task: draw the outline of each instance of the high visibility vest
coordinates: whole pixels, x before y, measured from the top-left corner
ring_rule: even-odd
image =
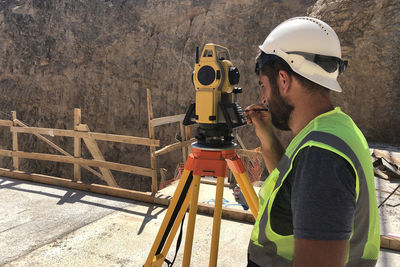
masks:
[[[291,171],[296,156],[303,147],[313,146],[328,150],[344,158],[354,170],[356,178],[356,207],[351,236],[350,236],[346,262],[348,266],[374,266],[378,257],[380,247],[379,216],[375,192],[373,169],[368,145],[363,135],[351,118],[344,113],[338,107],[333,110],[322,114],[311,121],[290,143],[278,165],[270,174],[259,191],[259,212],[252,233],[248,251],[250,260],[262,266],[291,266],[294,255],[294,239],[293,234],[284,236],[277,233],[271,228],[271,212],[275,197],[286,178]]]

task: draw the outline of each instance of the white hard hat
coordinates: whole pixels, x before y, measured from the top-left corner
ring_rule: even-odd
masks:
[[[341,47],[338,37],[335,32],[329,25],[322,21],[311,17],[295,17],[284,22],[279,25],[268,35],[263,44],[259,47],[264,54],[278,56],[287,62],[294,72],[318,84],[337,92],[343,91],[337,81],[337,76],[346,69],[347,61],[341,60]]]

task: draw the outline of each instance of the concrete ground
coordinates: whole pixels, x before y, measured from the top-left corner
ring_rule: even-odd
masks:
[[[9,178],[0,177],[0,266],[142,266],[148,254],[167,208],[158,206],[70,189],[33,183]],[[218,266],[246,266],[246,251],[252,225],[222,219],[221,235],[219,249]],[[193,244],[192,266],[208,266],[209,250],[211,237],[212,217],[197,215],[195,237]],[[393,195],[382,210],[382,233],[400,233],[399,219],[400,215],[399,206],[393,208],[399,201],[398,195]],[[400,253],[382,249],[377,267],[393,267],[400,266]],[[200,202],[212,203],[213,195],[212,190],[202,183],[201,187],[207,192],[201,193]],[[382,186],[378,199],[382,200],[393,185],[377,179],[378,186]],[[234,208],[242,208],[235,204],[230,191],[226,188],[224,205]],[[175,266],[181,266],[183,250],[183,243],[177,257]],[[168,258],[171,259],[176,246],[172,244]],[[164,191],[172,190],[172,186]]]

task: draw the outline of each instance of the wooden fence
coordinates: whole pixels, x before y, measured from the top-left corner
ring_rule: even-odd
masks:
[[[123,135],[92,132],[87,124],[82,124],[81,111],[79,108],[74,109],[74,128],[70,130],[49,128],[30,127],[18,119],[16,111],[12,111],[12,120],[0,120],[0,127],[8,127],[12,135],[12,150],[0,149],[0,156],[12,158],[12,169],[0,168],[0,175],[5,176],[41,182],[69,187],[111,195],[120,196],[132,195],[134,199],[155,202],[148,197],[152,197],[158,192],[158,176],[157,157],[175,150],[182,149],[182,161],[186,160],[188,153],[188,147],[194,139],[190,137],[190,129],[183,126],[182,122],[184,114],[160,118],[153,118],[150,90],[147,89],[149,133],[149,137],[138,137]],[[128,144],[149,146],[151,167],[147,168],[114,162],[106,161],[98,146],[97,141],[115,142]],[[63,178],[25,172],[20,169],[20,159],[30,159],[66,163],[74,166],[73,178]],[[148,193],[125,189],[120,188],[115,180],[111,170],[139,175],[152,178],[152,193]],[[180,128],[182,141],[169,145],[158,150],[155,149],[160,146],[160,140],[155,139],[155,127],[175,122],[180,124]],[[39,139],[46,143],[55,150],[60,154],[50,154],[20,151],[18,137],[21,133],[34,135]],[[73,138],[74,146],[73,154],[68,152],[45,136],[56,136]],[[83,184],[81,181],[81,168],[84,168],[106,182],[107,186],[92,184]],[[83,143],[85,145],[92,156],[92,159],[82,158],[81,152]],[[98,170],[94,169],[95,166]]]

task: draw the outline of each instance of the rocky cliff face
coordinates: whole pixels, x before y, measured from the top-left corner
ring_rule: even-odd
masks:
[[[350,61],[348,69],[340,79],[344,92],[340,94],[332,93],[333,100],[350,114],[365,134],[368,140],[389,143],[400,143],[400,122],[399,103],[400,99],[399,72],[400,0],[355,0],[329,1],[325,0],[283,1],[230,0],[202,1],[195,0],[155,1],[112,0],[98,1],[76,0],[17,0],[0,2],[0,111],[8,113],[12,110],[17,110],[19,119],[38,127],[72,128],[74,107],[82,108],[83,120],[93,131],[148,137],[146,97],[146,87],[152,90],[154,116],[159,117],[184,113],[194,96],[191,75],[194,63],[195,47],[210,42],[218,43],[229,48],[234,63],[241,72],[240,86],[245,90],[239,97],[242,107],[258,101],[257,80],[253,73],[254,61],[258,46],[275,26],[286,19],[295,16],[310,15],[324,20],[336,30],[343,46],[343,55]],[[100,143],[106,159],[148,167],[149,163],[147,148]],[[24,160],[24,168],[33,171],[71,177],[72,167]],[[24,135],[21,148],[26,151],[47,151],[46,146],[34,141],[33,137]],[[157,130],[157,137],[165,144],[172,142],[177,127],[165,126]],[[142,182],[148,178],[137,178],[123,181],[125,187],[143,190],[149,190]],[[176,163],[176,155],[161,157],[160,167],[169,167],[171,176]],[[57,142],[73,152],[72,140],[59,138]],[[10,135],[2,131],[2,147],[11,144]],[[246,134],[245,140],[250,148],[257,145],[256,139]],[[238,132],[249,132],[247,128]],[[127,174],[121,174],[121,179]]]
[[[342,106],[345,111],[349,113],[364,133],[369,141],[400,143],[400,45],[400,1],[337,1],[337,3],[326,3],[330,1],[319,1],[311,10],[310,15],[320,17],[334,28],[342,42],[342,54],[349,59],[349,68],[340,80],[344,90],[344,94],[335,94],[334,98],[338,104]]]

